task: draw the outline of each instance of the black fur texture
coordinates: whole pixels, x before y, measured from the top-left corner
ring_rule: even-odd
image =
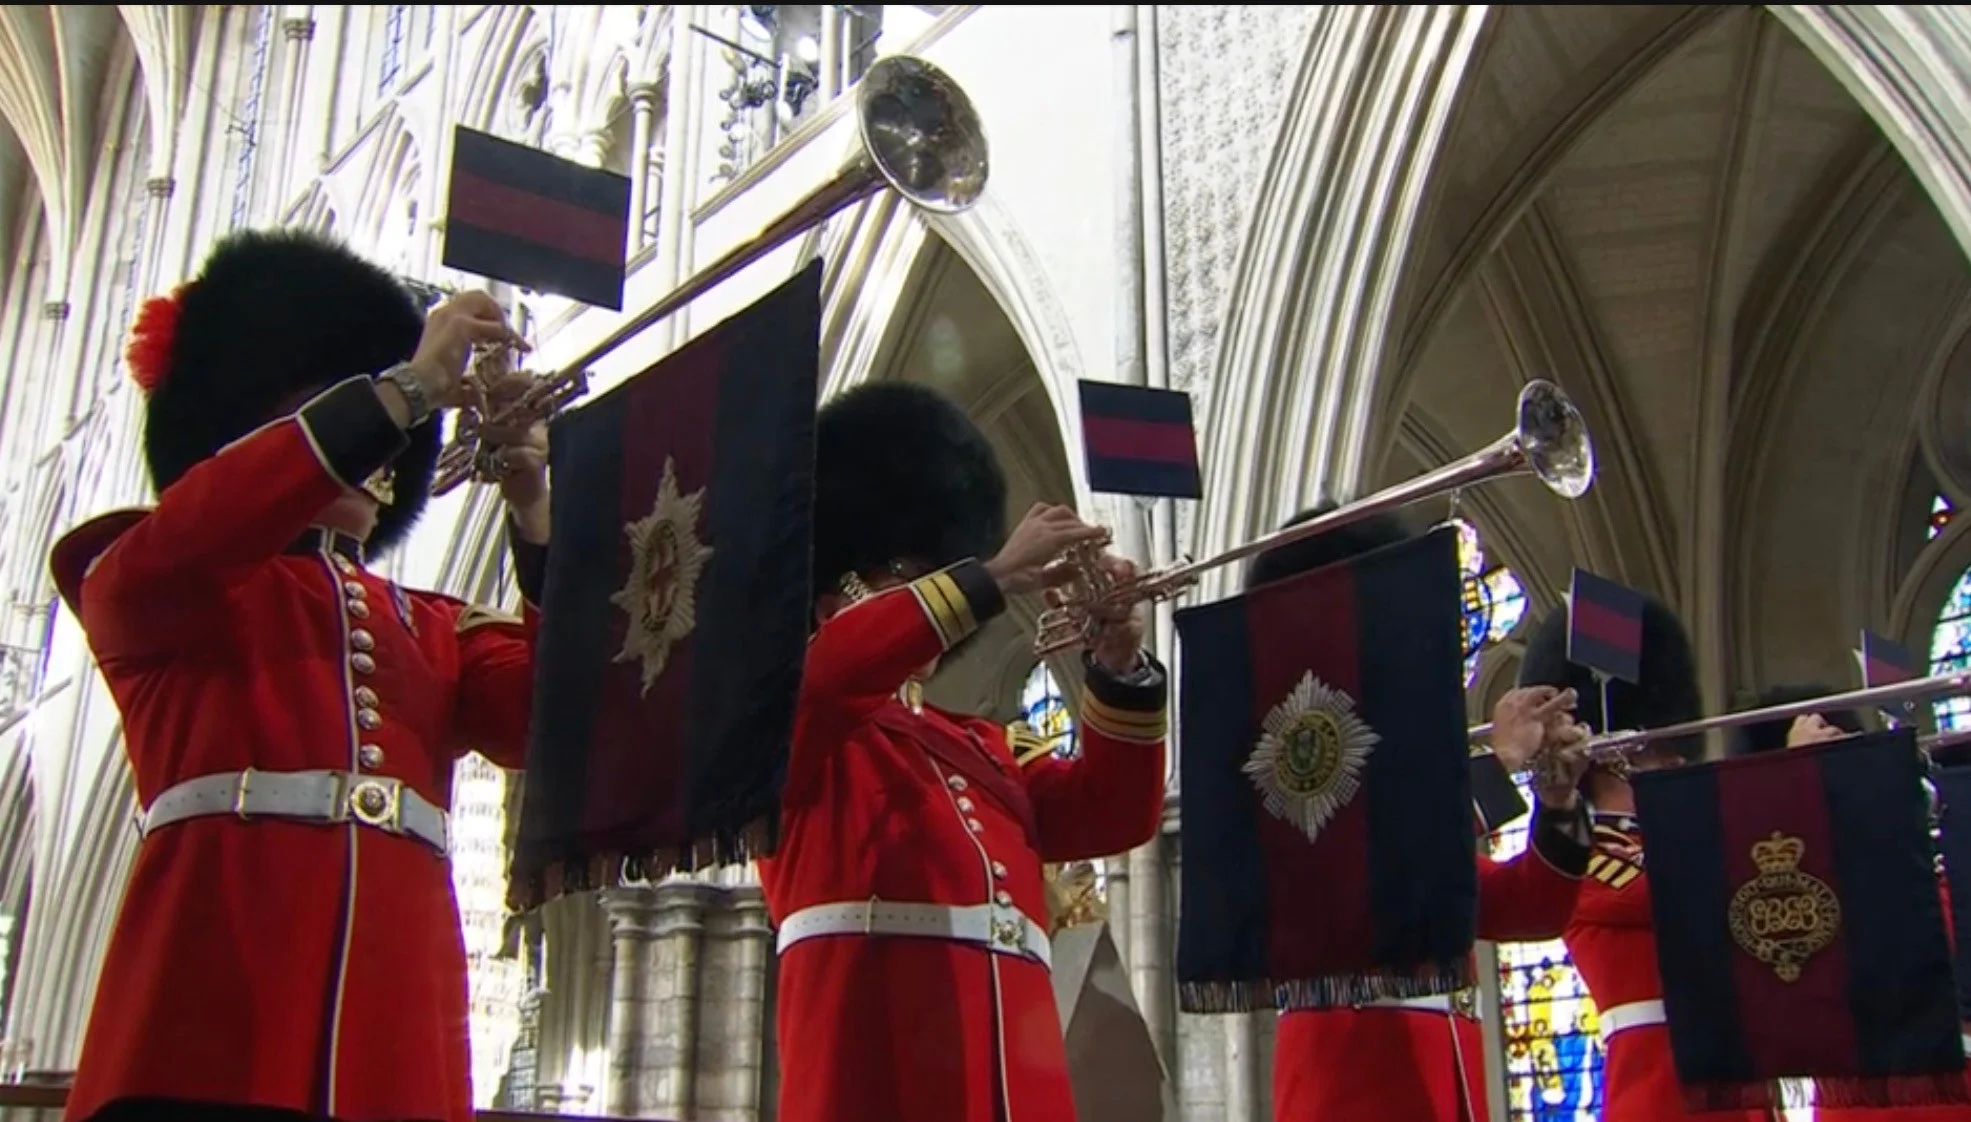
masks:
[[[1249,563],[1245,579],[1247,590],[1341,562],[1372,551],[1410,539],[1418,529],[1398,512],[1384,512],[1261,553]],[[1337,503],[1325,502],[1290,518],[1282,528],[1296,526],[1337,509]]]
[[[1683,625],[1673,612],[1654,598],[1647,598],[1644,605],[1639,685],[1611,679],[1607,687],[1610,714],[1604,720],[1601,689],[1588,669],[1567,660],[1568,612],[1563,608],[1550,612],[1528,633],[1519,673],[1520,686],[1547,685],[1577,691],[1576,717],[1597,732],[1656,728],[1691,720],[1701,715],[1701,699],[1692,647]],[[1701,736],[1656,744],[1657,750],[1691,760],[1700,758],[1704,750]]]
[[[305,231],[286,229],[235,233],[217,243],[198,277],[182,290],[180,312],[165,376],[149,396],[144,424],[144,453],[154,486],[161,492],[204,459],[298,404],[298,400],[351,377],[375,374],[413,355],[425,321],[420,304],[396,278],[331,238]],[[368,546],[374,555],[405,537],[426,503],[441,442],[438,423],[427,422],[412,433],[410,445],[396,462],[395,501],[381,510]]]
[[[1759,754],[1785,748],[1787,736],[1793,723],[1793,718],[1751,724],[1735,731],[1730,753],[1735,756]],[[1810,683],[1777,686],[1760,695],[1753,707],[1760,708],[1797,703],[1826,696],[1837,691],[1821,684]],[[1851,734],[1862,733],[1866,727],[1858,711],[1844,709],[1821,710],[1818,715],[1829,724]]]
[[[816,480],[814,576],[817,593],[836,591],[847,574],[874,574],[896,561],[935,570],[968,558],[987,559],[996,553],[1006,537],[1007,484],[991,443],[956,403],[931,389],[901,382],[879,382],[852,388],[829,401],[818,413]]]

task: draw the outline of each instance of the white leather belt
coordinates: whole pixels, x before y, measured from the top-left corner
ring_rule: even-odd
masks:
[[[1444,994],[1410,998],[1385,998],[1364,1003],[1356,1008],[1381,1009],[1385,1008],[1460,1015],[1476,1019],[1476,996],[1473,991],[1468,990],[1453,994]]]
[[[930,938],[974,944],[996,953],[1031,959],[1051,969],[1051,950],[1046,928],[1015,907],[992,904],[953,906],[872,899],[868,901],[818,905],[798,910],[779,924],[777,952],[783,955],[794,944],[813,938],[844,935]]]
[[[444,855],[449,851],[449,816],[397,779],[336,771],[266,772],[250,770],[211,774],[182,782],[161,793],[138,819],[139,833],[146,836],[163,827],[195,818],[225,815],[248,819],[267,817],[328,824],[355,822],[387,833],[417,838]]]
[[[1666,1023],[1665,1004],[1660,1000],[1647,1000],[1615,1006],[1599,1012],[1599,1031],[1605,1045],[1617,1034],[1630,1029]]]

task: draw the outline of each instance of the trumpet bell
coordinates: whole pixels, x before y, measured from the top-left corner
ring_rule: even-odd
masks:
[[[1577,499],[1591,488],[1595,472],[1595,459],[1592,439],[1583,417],[1565,393],[1554,383],[1536,379],[1522,388],[1517,405],[1516,443],[1524,455],[1527,466],[1551,491],[1567,499]]]
[[[940,69],[920,59],[890,55],[876,61],[857,84],[857,123],[864,150],[877,172],[912,205],[938,214],[958,213],[972,206],[983,192],[988,176],[988,146],[979,115],[963,90]]]

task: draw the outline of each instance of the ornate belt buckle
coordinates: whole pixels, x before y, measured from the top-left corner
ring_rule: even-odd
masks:
[[[991,919],[991,941],[995,947],[1021,954],[1025,950],[1024,929],[1024,920],[1018,917],[1002,918],[996,916]]]
[[[358,782],[349,790],[348,805],[350,815],[363,824],[390,832],[399,832],[402,798],[402,784],[377,778],[365,778]]]

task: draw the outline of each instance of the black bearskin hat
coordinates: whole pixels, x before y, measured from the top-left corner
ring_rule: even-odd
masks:
[[[1730,753],[1735,756],[1758,754],[1785,748],[1793,718],[1762,722],[1736,729]],[[1820,684],[1801,684],[1774,687],[1759,696],[1754,707],[1761,708],[1798,703],[1829,695],[1833,690]],[[1827,709],[1817,713],[1828,724],[1851,734],[1858,734],[1866,730],[1860,714],[1852,709]]]
[[[1417,532],[1410,522],[1395,512],[1384,512],[1367,517],[1319,534],[1270,549],[1252,558],[1245,577],[1245,586],[1248,590],[1343,561],[1411,538]],[[1325,502],[1290,518],[1282,528],[1299,525],[1337,509],[1337,503]]]
[[[1691,720],[1701,715],[1701,699],[1691,643],[1678,616],[1654,598],[1645,598],[1642,619],[1641,683],[1635,684],[1613,679],[1606,685],[1610,712],[1604,719],[1601,689],[1590,670],[1567,660],[1568,613],[1564,608],[1550,612],[1533,628],[1526,641],[1519,674],[1520,686],[1548,685],[1577,692],[1576,718],[1598,732],[1656,728]],[[1659,743],[1658,748],[1692,761],[1702,756],[1703,742],[1699,736],[1684,740]]]
[[[997,551],[1006,536],[1007,485],[1000,465],[988,440],[956,403],[931,389],[898,381],[860,385],[835,397],[820,410],[817,420],[814,574],[816,594],[837,589],[845,575],[875,572],[893,562],[906,561],[936,569],[967,558],[987,559]]]
[[[338,242],[310,232],[286,229],[234,233],[216,244],[198,276],[171,297],[152,300],[141,315],[130,346],[132,371],[148,396],[143,435],[144,453],[154,486],[161,491],[223,447],[304,402],[306,398],[352,376],[373,375],[413,356],[425,322],[420,304],[400,281]],[[440,426],[434,421],[418,426],[394,466],[394,500],[381,509],[369,544],[374,553],[405,537],[427,500],[440,446]]]

